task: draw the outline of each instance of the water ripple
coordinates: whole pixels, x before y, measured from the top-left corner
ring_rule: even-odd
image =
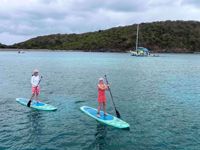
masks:
[[[0,99],[0,149],[3,150],[44,150],[48,149],[55,150],[82,150],[138,150],[151,149],[149,150],[189,149],[194,150],[199,149],[200,125],[199,117],[200,115],[200,103],[199,98],[200,84],[200,55],[185,55],[163,54],[163,57],[153,58],[140,58],[130,57],[129,54],[103,53],[79,53],[55,52],[50,53],[46,52],[28,52],[20,56],[14,52],[0,52],[0,82],[1,86]],[[78,108],[83,105],[88,105],[93,107],[97,107],[97,94],[96,87],[97,79],[107,73],[111,86],[111,88],[117,107],[121,114],[123,120],[127,121],[131,126],[130,130],[119,130],[115,128],[103,125],[82,113]],[[29,98],[31,93],[30,86],[30,76],[33,68],[38,67],[44,77],[41,83],[41,99],[50,104],[55,106],[59,109],[54,112],[37,111],[20,105],[14,101],[16,97],[25,97]],[[107,93],[107,111],[114,114],[109,93]]]

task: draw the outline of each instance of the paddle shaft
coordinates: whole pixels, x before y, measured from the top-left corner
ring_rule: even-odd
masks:
[[[111,98],[115,111],[118,118],[120,118],[120,114],[118,110],[116,108],[113,98],[111,90],[109,86],[108,87],[108,88]],[[109,84],[107,78],[106,74],[105,77],[105,78],[107,85]]]

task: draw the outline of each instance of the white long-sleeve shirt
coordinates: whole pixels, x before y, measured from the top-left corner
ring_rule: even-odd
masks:
[[[34,76],[34,74],[31,78],[31,83],[33,88],[34,87],[38,86],[38,84],[40,80],[39,74],[38,76]]]

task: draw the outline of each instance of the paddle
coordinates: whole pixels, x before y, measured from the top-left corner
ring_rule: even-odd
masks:
[[[116,116],[119,118],[121,118],[119,111],[117,110],[115,105],[111,91],[110,87],[108,85],[109,94],[110,92],[112,102],[116,113]],[[105,79],[107,84],[109,84],[107,78],[106,74],[105,76]]]
[[[27,104],[28,107],[30,107],[32,100],[32,99],[34,95],[33,93],[28,103]],[[36,90],[39,85],[42,78],[42,76],[41,76],[37,86],[36,85]]]

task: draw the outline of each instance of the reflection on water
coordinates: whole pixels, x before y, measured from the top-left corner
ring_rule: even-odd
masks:
[[[106,125],[100,124],[100,122],[97,126],[95,136],[95,146],[97,150],[104,150],[106,146],[107,143],[106,142],[107,129]]]
[[[107,141],[106,142],[107,136],[107,129],[106,125],[100,124],[102,123],[97,123],[96,131],[94,135],[94,141],[87,147],[83,149],[86,150],[95,150],[93,149],[98,150],[104,150],[106,149]]]
[[[84,103],[86,101],[78,100],[80,101],[75,101],[76,104],[80,103]]]
[[[29,133],[30,137],[29,135],[29,140],[32,144],[32,146],[33,144],[35,148],[36,147],[40,145],[41,145],[42,141],[40,140],[42,140],[40,135],[42,134],[42,127],[43,127],[42,123],[41,119],[42,120],[41,112],[40,111],[32,110],[32,112],[31,110],[27,116],[29,120],[30,124]]]

